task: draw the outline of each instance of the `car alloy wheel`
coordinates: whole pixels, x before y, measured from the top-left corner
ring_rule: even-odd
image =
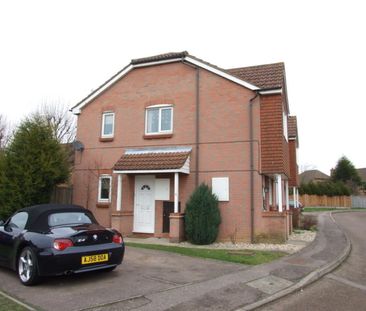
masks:
[[[21,252],[21,253],[18,260],[18,274],[21,282],[25,285],[31,285],[35,283],[37,281],[38,277],[36,262],[36,257],[33,251],[30,247],[25,247]]]

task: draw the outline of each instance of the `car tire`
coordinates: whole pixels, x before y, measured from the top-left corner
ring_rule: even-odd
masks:
[[[17,268],[18,276],[20,281],[23,285],[28,286],[36,284],[39,280],[38,267],[37,257],[35,253],[31,247],[26,247],[21,250],[21,251],[17,261]]]

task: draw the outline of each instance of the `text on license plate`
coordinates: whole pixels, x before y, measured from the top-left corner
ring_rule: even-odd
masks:
[[[97,254],[99,255],[83,256],[82,255],[81,262],[83,264],[90,264],[95,263],[108,261],[108,254]]]

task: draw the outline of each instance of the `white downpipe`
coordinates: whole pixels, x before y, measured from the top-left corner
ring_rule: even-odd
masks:
[[[277,174],[276,177],[276,193],[278,205],[278,211],[281,212],[283,211],[282,201],[283,203],[282,196],[282,178],[280,174]]]
[[[296,187],[293,187],[293,196],[294,204],[294,208],[297,208],[297,202],[296,191]]]
[[[117,187],[117,205],[116,209],[117,211],[121,211],[122,207],[122,174],[118,174],[117,182],[118,180]]]
[[[178,213],[179,211],[179,173],[176,172],[174,175],[174,213]]]

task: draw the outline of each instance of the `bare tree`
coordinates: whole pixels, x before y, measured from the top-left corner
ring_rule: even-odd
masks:
[[[55,136],[60,143],[71,143],[75,138],[76,126],[76,122],[75,118],[66,106],[60,103],[43,103],[39,108],[36,113],[44,117],[49,124],[52,128]]]
[[[101,167],[102,159],[101,158],[98,160],[94,160],[94,162],[91,166],[89,163],[86,173],[87,175],[85,179],[84,177],[84,185],[86,194],[85,203],[85,208],[90,209],[90,197],[92,192],[97,189],[99,185],[98,183],[98,179],[101,173]],[[97,180],[97,183],[95,183],[95,180]]]
[[[11,132],[9,123],[8,122],[4,116],[0,114],[0,150],[5,148],[10,139],[10,132]]]

